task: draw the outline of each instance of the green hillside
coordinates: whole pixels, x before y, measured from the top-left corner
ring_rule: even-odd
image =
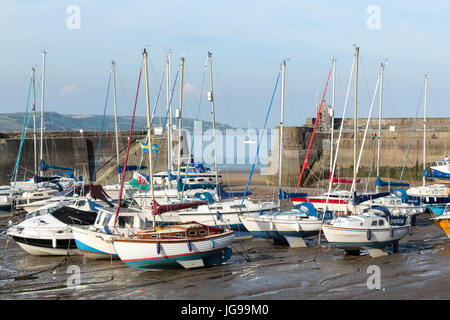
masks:
[[[44,116],[45,122],[44,126],[45,130],[58,131],[92,130],[100,130],[102,125],[103,115],[65,115],[54,112],[45,112]],[[21,131],[24,120],[24,112],[17,113],[6,113],[0,114],[0,131],[6,132],[17,131]],[[129,130],[131,123],[131,116],[118,116],[118,122],[119,130]],[[146,117],[135,117],[134,130],[145,130],[147,125]],[[104,125],[105,131],[114,131],[114,116],[107,114]],[[193,131],[194,119],[183,118],[183,128]],[[155,117],[153,121],[154,126],[157,127],[164,125],[164,120],[159,117]],[[233,127],[224,124],[216,123],[216,128],[222,130],[228,129]],[[212,127],[212,123],[208,121],[203,121],[203,125],[204,131]],[[36,128],[40,129],[40,114],[36,114]],[[28,128],[33,129],[33,119],[30,119]],[[174,123],[177,121],[174,118]]]

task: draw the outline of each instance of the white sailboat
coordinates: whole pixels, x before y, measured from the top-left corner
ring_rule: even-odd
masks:
[[[291,247],[302,247],[307,246],[302,238],[318,234],[320,230],[322,222],[313,207],[306,205],[306,210],[302,208],[302,204],[298,207],[292,210],[286,211],[281,211],[281,199],[279,196],[277,210],[271,213],[249,214],[243,214],[242,219],[245,228],[255,236],[259,237],[270,238],[276,240],[287,241]],[[284,59],[281,65],[281,115],[280,124],[279,147],[279,188],[281,191],[282,185],[282,165],[283,143],[284,104],[285,70],[286,62]]]

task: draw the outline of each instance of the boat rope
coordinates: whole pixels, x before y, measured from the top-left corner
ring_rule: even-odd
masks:
[[[14,178],[14,182],[12,191],[11,196],[15,191],[15,189],[20,160],[27,129],[31,117],[28,118],[28,112],[29,102],[32,84],[32,77],[30,77],[29,87],[28,90],[26,106],[23,124],[22,131],[21,139],[18,156],[16,162],[14,169],[14,175],[13,173]]]
[[[119,213],[122,196],[124,181],[125,181],[126,169],[127,165],[130,146],[133,129],[135,114],[137,103],[139,91],[142,72],[143,65],[143,61],[142,60],[139,75],[137,88],[132,119],[130,128],[130,132],[129,134],[125,160],[123,173],[122,174],[121,184],[119,194],[116,210],[114,222],[114,227],[116,224],[117,218]]]
[[[403,165],[399,181],[401,182],[403,177],[406,164],[408,157],[409,152],[412,139],[413,133],[415,130],[417,119],[419,109],[422,98],[422,94],[423,94],[422,90],[420,90],[420,95],[416,111],[416,113],[413,125],[411,130],[406,154],[405,156]]]
[[[320,116],[321,111],[325,97],[328,86],[329,81],[332,71],[332,67],[331,65],[329,72],[328,77],[325,88],[320,106],[318,110],[316,119],[313,131],[307,151],[303,165],[299,179],[296,187],[296,191],[298,191],[305,168],[309,167],[308,164],[308,158],[317,126],[318,122],[319,122]]]
[[[93,180],[91,181],[95,182],[96,180],[96,173],[98,162],[101,145],[102,137],[103,133],[107,107],[109,94],[111,79],[111,73],[110,73],[108,82],[106,96],[105,100],[104,111],[101,128],[99,140],[98,144],[97,153],[96,159],[94,167]]]
[[[242,209],[244,202],[251,180],[254,170],[258,158],[261,142],[262,142],[263,134],[260,135],[257,147],[257,148],[254,160],[251,169],[247,183],[241,204],[241,209]],[[273,102],[276,91],[278,84],[281,72],[278,72],[275,85],[269,105],[264,124],[264,131],[267,127],[268,119],[269,117]]]
[[[160,138],[158,142],[157,151],[155,158],[153,161],[153,168],[155,167],[156,161],[158,157],[161,144],[161,143],[163,139],[164,132],[166,128],[167,122],[169,115],[170,108],[168,108],[166,112],[164,125],[161,133]],[[174,82],[172,87],[171,98],[170,96],[169,106],[172,102],[172,101],[174,94],[175,89],[178,76],[179,72],[179,69],[176,74]],[[149,152],[152,152],[152,146],[148,146],[149,148]],[[168,167],[168,180],[169,178],[169,171],[170,171]],[[170,127],[168,130],[171,129]]]
[[[194,123],[198,121],[200,112],[200,108],[203,95],[205,80],[206,80],[206,76],[208,63],[208,58],[207,58],[204,66],[204,70],[201,88],[199,97],[199,101],[197,107],[197,112],[196,117]],[[194,145],[194,141],[195,133],[194,131],[191,137],[191,144],[190,148],[191,152],[191,156],[190,157],[193,162],[194,158],[193,153]],[[187,181],[187,176],[189,169],[190,165],[190,161],[189,160],[186,167],[184,181]],[[182,191],[181,192],[180,201],[183,202],[183,197],[185,188],[185,184],[183,183]]]

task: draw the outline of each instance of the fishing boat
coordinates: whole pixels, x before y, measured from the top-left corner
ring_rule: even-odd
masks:
[[[375,206],[366,209],[361,213],[357,215],[345,216],[339,217],[333,220],[328,224],[324,224],[322,227],[323,232],[329,244],[334,247],[342,249],[349,253],[358,252],[362,249],[368,250],[377,249],[382,249],[390,245],[394,245],[394,251],[398,250],[398,242],[411,231],[411,227],[408,216],[393,216],[387,208],[382,206]]]
[[[27,214],[24,221],[14,226],[11,226],[7,231],[7,235],[11,237],[23,250],[32,255],[78,255],[79,253],[70,226],[75,225],[93,225],[97,216],[97,212],[92,210],[92,207],[87,203],[82,207],[74,205],[62,205],[58,203],[53,203]]]
[[[441,215],[431,218],[432,222],[442,229],[450,239],[450,204],[447,204],[445,208],[445,209]]]

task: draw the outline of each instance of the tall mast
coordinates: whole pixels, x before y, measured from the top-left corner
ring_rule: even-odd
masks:
[[[423,145],[423,171],[425,174],[426,166],[426,133],[427,127],[426,125],[427,121],[426,117],[427,109],[427,92],[428,80],[428,76],[429,75],[425,74],[424,79],[424,126]],[[426,182],[425,176],[423,176],[423,186],[425,186]]]
[[[144,59],[145,82],[146,95],[147,117],[147,131],[148,139],[149,153],[148,151],[149,157],[148,156],[149,162],[149,170],[151,190],[152,203],[153,205],[154,197],[153,173],[152,155],[151,148],[152,143],[151,126],[150,128],[151,120],[150,108],[149,93],[148,68],[147,65],[147,52],[145,48],[143,53]],[[153,215],[153,229],[156,226],[155,215]]]
[[[357,152],[357,140],[358,110],[358,102],[357,98],[358,92],[358,77],[359,55],[359,47],[355,47],[355,61],[356,65],[355,70],[355,86],[354,107],[354,172],[353,179],[356,180],[356,172]]]
[[[35,69],[33,66],[32,71],[32,75],[33,95],[33,99],[31,107],[33,114],[33,132],[34,152],[34,175],[37,175],[38,166],[37,163],[37,147],[36,126],[36,107],[35,109],[36,103],[35,104],[36,97],[35,76]]]
[[[281,65],[281,109],[280,122],[279,143],[279,190],[283,189],[282,188],[282,163],[283,143],[283,130],[284,114],[284,110],[285,78],[285,72],[286,62],[284,59]],[[280,211],[281,209],[281,200],[279,196],[278,198],[278,207]]]
[[[377,179],[380,175],[380,165],[381,145],[381,137],[382,117],[382,109],[383,89],[383,83],[384,69],[384,65],[385,64],[381,63],[380,68],[380,85],[379,110],[378,137],[378,141],[377,162]],[[379,187],[377,184],[376,189],[377,194],[379,191]]]
[[[39,166],[41,165],[40,164],[43,160],[43,138],[44,118],[44,97],[45,77],[45,69],[46,55],[46,51],[43,51],[43,67],[42,71],[41,88],[41,120],[40,145],[40,157]],[[43,174],[43,173],[40,167],[40,176],[44,175]]]
[[[179,125],[178,123],[179,131],[179,135],[178,144],[179,148],[178,161],[178,171],[177,169],[178,175],[178,180],[180,179],[181,161],[181,157],[182,153],[181,151],[182,143],[181,145],[182,133],[182,116],[183,96],[183,87],[184,67],[184,57],[181,57],[181,68],[180,89],[180,103],[177,116],[178,116],[179,120]]]
[[[172,108],[170,99],[171,91],[171,72],[170,68],[171,60],[171,52],[169,49],[166,63],[167,77],[166,87],[167,95],[166,100],[167,98],[168,118],[168,136],[167,134],[168,140],[167,159],[168,175],[170,171],[171,173],[172,167]],[[172,184],[170,178],[168,177],[169,186],[171,187]]]
[[[209,67],[210,75],[210,90],[208,93],[208,99],[211,103],[212,109],[212,117],[213,135],[214,147],[215,169],[215,174],[216,186],[219,186],[218,175],[217,157],[216,140],[215,119],[214,97],[213,92],[213,87],[212,68],[212,64],[211,59],[212,53],[208,52]],[[218,192],[217,194],[220,200],[220,195]]]
[[[333,56],[332,62],[333,60],[333,74],[332,85],[333,83],[332,90],[332,104],[330,112],[331,120],[331,125],[330,144],[330,180],[331,178],[332,169],[333,163],[333,153],[334,133],[334,120],[335,100],[335,82],[336,64],[336,60]]]
[[[112,77],[113,83],[113,99],[114,105],[115,125],[115,138],[116,148],[117,164],[119,167],[120,163],[119,149],[118,130],[117,107],[116,98],[116,90],[115,69],[115,62],[113,59],[111,66]],[[120,174],[118,171],[118,182],[120,185]]]

